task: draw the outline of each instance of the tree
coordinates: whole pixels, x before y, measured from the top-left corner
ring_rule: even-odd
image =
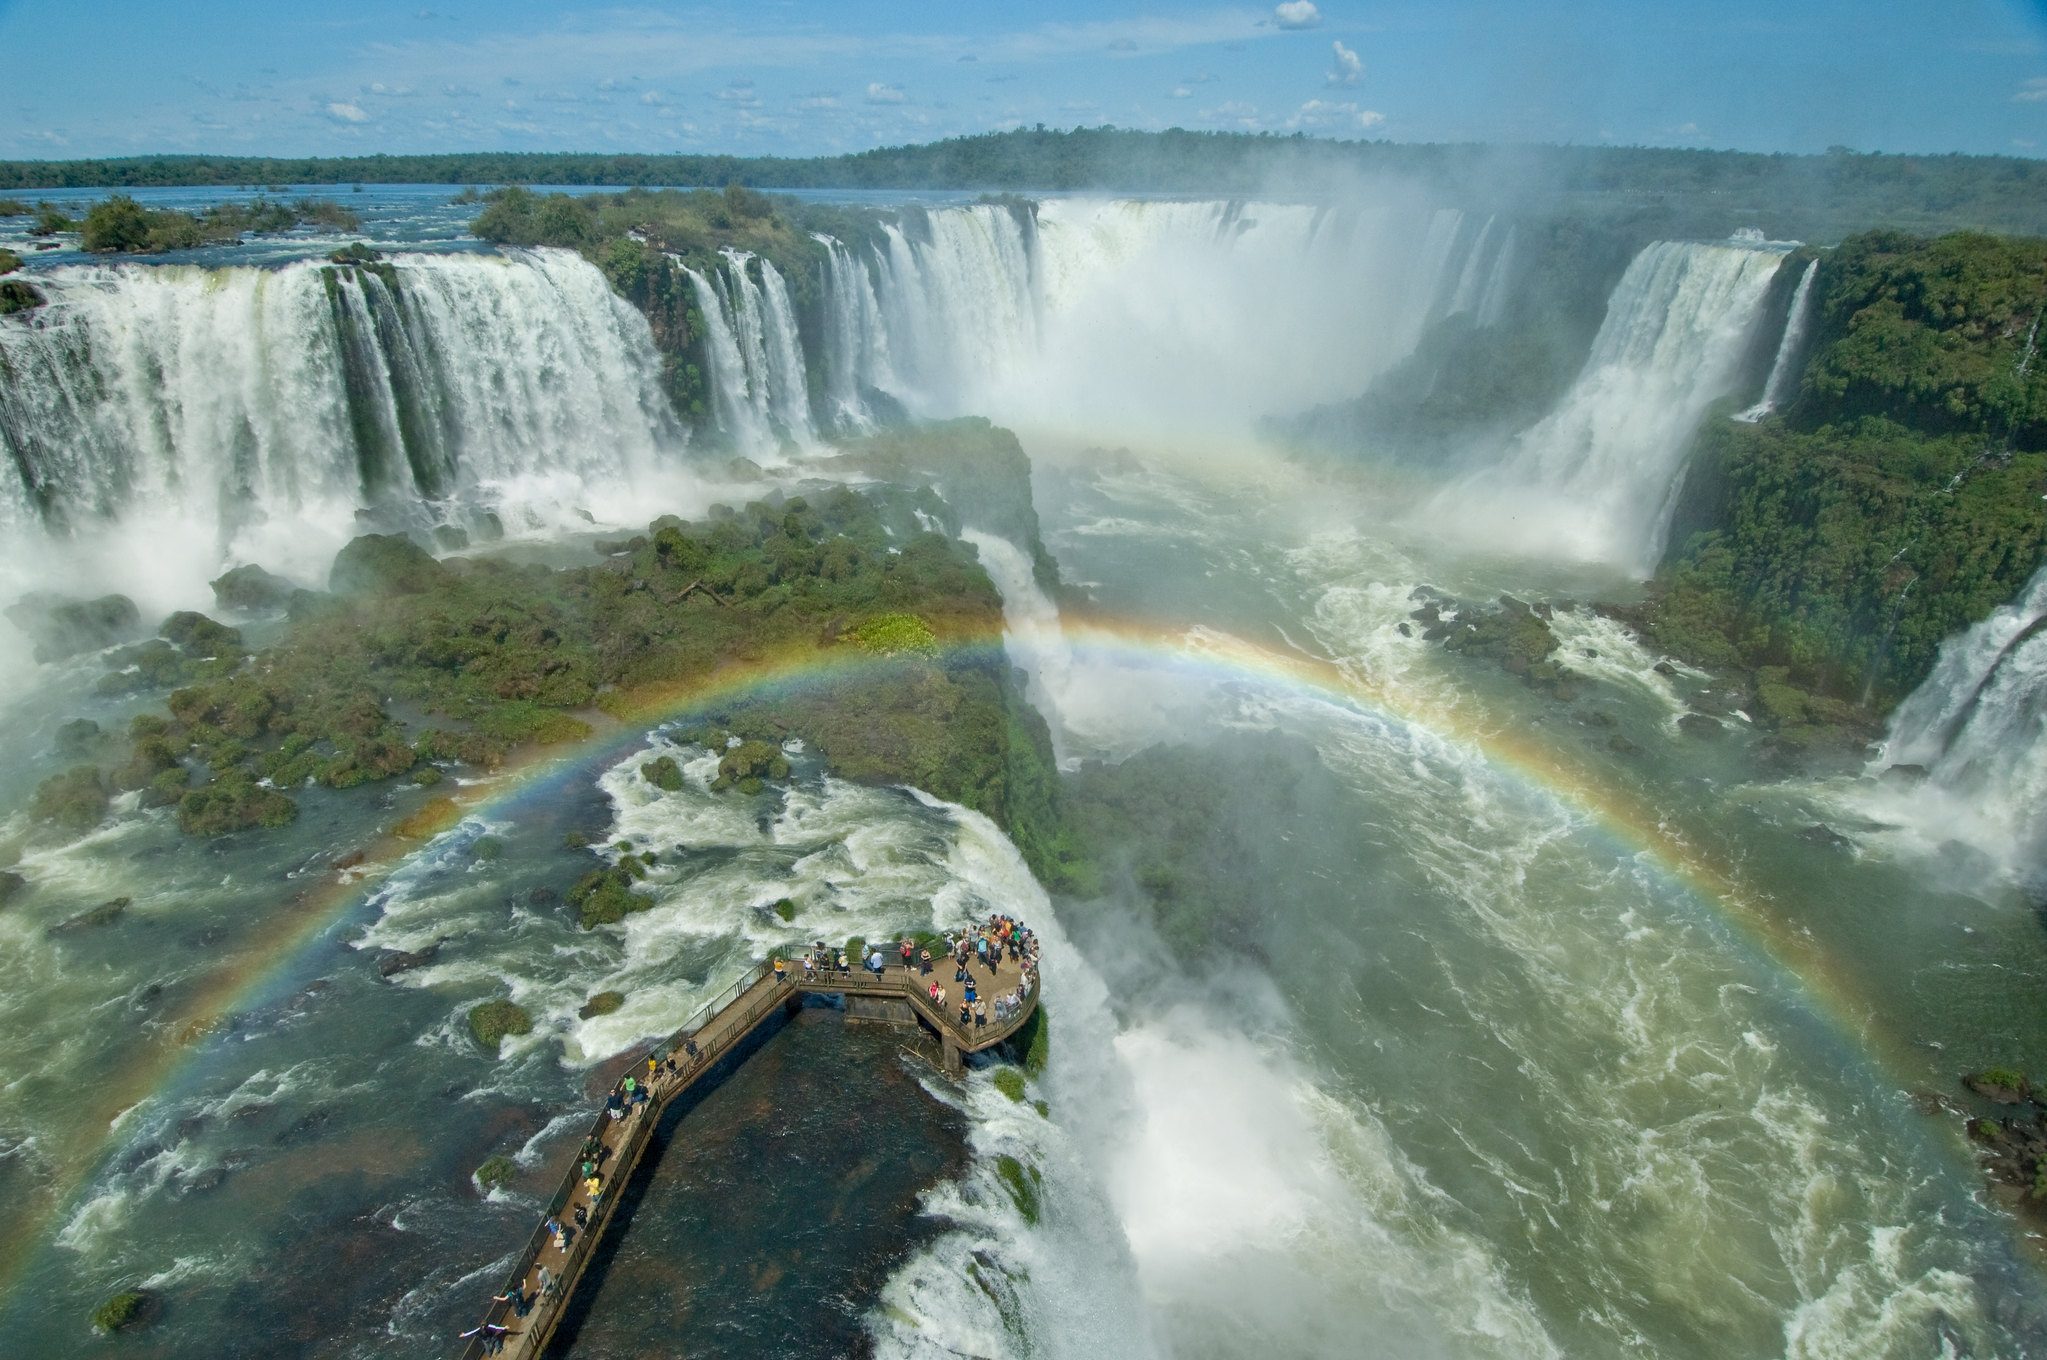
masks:
[[[87,214],[82,227],[82,246],[87,252],[139,252],[147,247],[151,230],[148,212],[128,195],[114,195],[97,205]]]

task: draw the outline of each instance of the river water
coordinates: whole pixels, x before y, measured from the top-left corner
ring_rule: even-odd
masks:
[[[669,729],[624,731],[495,787],[468,821],[384,870],[334,868],[422,793],[308,794],[301,819],[276,834],[194,844],[154,813],[25,857],[31,891],[0,915],[0,1189],[18,1212],[0,1253],[0,1327],[22,1354],[86,1354],[90,1307],[119,1287],[148,1288],[158,1316],[125,1346],[155,1356],[366,1356],[433,1352],[469,1324],[515,1255],[613,1071],[770,950],[810,939],[953,925],[1001,907],[1043,930],[1055,1060],[1021,1105],[979,1071],[946,1085],[880,1035],[807,1015],[674,1127],[571,1354],[873,1349],[882,1355],[1930,1357],[2047,1354],[2047,1286],[2012,1221],[1986,1203],[1957,1119],[1923,1100],[1979,1065],[2043,1066],[2047,937],[2020,893],[1893,858],[1838,788],[1771,764],[1737,714],[1710,740],[1678,727],[1686,712],[1720,712],[1704,676],[1674,673],[1581,602],[1637,588],[1606,568],[1451,551],[1431,525],[1361,485],[1310,482],[1269,451],[1216,430],[1193,460],[1168,444],[1105,455],[1070,428],[1024,431],[1049,548],[1090,605],[1062,611],[1034,591],[1018,545],[976,534],[1065,763],[1128,759],[1161,742],[1191,748],[1222,812],[1194,830],[1249,866],[1228,910],[1171,928],[1144,884],[1111,874],[1102,900],[1048,902],[999,831],[971,812],[831,779],[799,748],[787,792],[711,794],[715,758]],[[1461,597],[1550,599],[1578,696],[1564,702],[1402,631],[1420,585]],[[17,810],[59,758],[50,734],[76,715],[116,727],[136,702],[92,697],[90,657],[13,685],[0,729],[0,806]],[[594,862],[568,832],[658,850],[653,910],[588,934],[554,896]],[[467,1009],[492,995],[515,998],[537,1022],[492,1060],[465,1033]],[[854,1215],[830,1252],[800,1230],[820,1202]],[[637,774],[652,754],[675,755],[686,786],[664,793]],[[489,1194],[469,1174],[496,1154],[519,1170]],[[1250,774],[1263,751],[1294,762],[1291,787]],[[82,911],[125,896],[112,922],[52,931]],[[395,950],[436,953],[386,979],[377,960]],[[578,1015],[603,990],[626,995],[612,1015]],[[860,1113],[835,1104],[859,1072]]]

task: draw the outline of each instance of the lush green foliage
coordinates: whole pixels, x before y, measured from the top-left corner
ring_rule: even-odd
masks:
[[[21,266],[21,257],[11,250],[0,249],[0,276],[17,271]]]
[[[296,811],[291,792],[315,783],[338,789],[407,775],[431,763],[494,767],[516,746],[576,739],[589,731],[573,712],[591,705],[628,706],[635,691],[696,684],[728,665],[829,656],[863,620],[913,615],[935,646],[883,657],[704,714],[743,739],[720,770],[734,784],[787,777],[782,741],[800,735],[842,776],[881,783],[908,783],[989,814],[1006,828],[1047,882],[1064,883],[1077,854],[1063,816],[1048,734],[999,647],[1000,598],[970,554],[944,537],[918,529],[916,515],[943,508],[927,491],[877,490],[718,510],[702,524],[662,519],[599,565],[558,571],[485,557],[435,562],[400,539],[357,540],[333,573],[348,595],[295,595],[292,628],[271,648],[245,656],[236,632],[195,614],[174,619],[169,641],[124,663],[123,685],[173,685],[165,715],[140,718],[125,750],[107,753],[114,785],[180,804],[181,822],[198,835],[279,823]],[[645,902],[630,890],[645,862],[629,854],[594,878],[574,902],[588,925],[619,919]],[[451,800],[431,799],[395,830],[417,838],[439,833],[459,814]],[[51,794],[51,808],[71,807],[90,770]],[[77,804],[73,822],[90,826],[105,806]],[[943,442],[950,426],[922,435]]]
[[[996,1069],[992,1076],[992,1082],[1000,1092],[1013,1102],[1022,1103],[1026,1096],[1026,1079],[1022,1071],[1014,1067],[1003,1066]]]
[[[887,656],[919,655],[930,656],[937,651],[937,638],[928,625],[914,615],[901,613],[891,613],[877,616],[859,625],[847,634],[848,639],[866,650]]]
[[[328,200],[308,199],[289,205],[259,198],[249,203],[219,203],[196,215],[178,211],[146,209],[130,196],[116,194],[92,206],[80,225],[82,249],[96,253],[157,253],[233,242],[245,233],[274,234],[310,224],[336,230],[355,230],[361,225],[353,213]]]
[[[2031,357],[2047,295],[2047,243],[1960,235],[1926,243],[1884,233],[1851,241],[1820,263],[1820,326],[1798,398],[1787,414],[1752,425],[1716,420],[1702,433],[1677,521],[1677,545],[1640,620],[1664,647],[1709,664],[1779,669],[1766,715],[1808,726],[1842,716],[1824,700],[1886,707],[1924,678],[1942,641],[2015,596],[2047,554],[2047,377]],[[1821,702],[1792,705],[1785,685]]]
[[[90,764],[75,767],[46,779],[37,789],[30,803],[30,818],[57,831],[75,835],[90,830],[105,816],[109,800],[108,792],[99,770]]]
[[[467,1019],[472,1036],[481,1047],[495,1055],[504,1037],[529,1034],[533,1027],[531,1017],[524,1009],[508,999],[498,998],[478,1004],[470,1010]]]

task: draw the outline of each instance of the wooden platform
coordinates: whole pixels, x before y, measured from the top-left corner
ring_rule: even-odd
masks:
[[[1004,958],[992,970],[974,961],[968,967],[990,1016],[987,1025],[961,1025],[958,1011],[964,988],[950,959],[934,960],[927,975],[915,962],[906,970],[892,947],[880,973],[858,965],[805,977],[799,955],[786,959],[784,976],[778,979],[771,960],[756,964],[651,1053],[665,1061],[654,1077],[650,1099],[615,1121],[600,1107],[585,1136],[600,1141],[601,1190],[593,1202],[580,1175],[580,1142],[561,1182],[523,1254],[496,1293],[506,1295],[517,1282],[531,1305],[526,1317],[518,1317],[508,1302],[491,1301],[483,1322],[505,1329],[499,1354],[519,1360],[536,1360],[546,1349],[667,1104],[711,1072],[773,1014],[798,1005],[805,994],[844,996],[853,1016],[855,998],[878,1002],[888,1016],[927,1027],[941,1041],[946,1069],[958,1072],[965,1056],[998,1045],[1026,1024],[1038,1006],[1038,990],[1033,986],[1013,1015],[997,1023],[995,997],[1013,996],[1023,979],[1019,964]],[[544,1227],[552,1217],[570,1229],[566,1252],[557,1248]],[[490,1353],[482,1336],[464,1343],[461,1360],[477,1360]],[[935,980],[947,993],[943,1007],[932,1002],[928,989]],[[587,1227],[572,1226],[578,1206],[586,1210]],[[644,1082],[648,1072],[643,1063],[632,1075]],[[693,1041],[698,1054],[688,1058],[686,1044]],[[672,1057],[677,1070],[671,1074],[665,1062]]]

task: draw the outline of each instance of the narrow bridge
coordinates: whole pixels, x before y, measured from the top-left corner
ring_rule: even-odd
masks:
[[[698,1083],[775,1014],[800,1008],[804,994],[844,996],[849,1018],[921,1025],[939,1038],[947,1071],[960,1072],[965,1055],[993,1048],[1019,1031],[1037,1010],[1037,974],[1025,975],[1016,961],[1000,958],[992,969],[975,960],[967,966],[990,1017],[988,1024],[961,1024],[958,1006],[963,992],[950,957],[935,959],[928,974],[885,950],[886,964],[878,973],[860,965],[805,976],[797,959],[777,978],[772,962],[758,963],[651,1052],[662,1061],[652,1077],[649,1099],[616,1120],[600,1108],[585,1136],[599,1145],[600,1192],[593,1201],[580,1174],[580,1156],[573,1159],[524,1251],[460,1354],[461,1360],[501,1355],[512,1360],[536,1360],[544,1353],[669,1102]],[[995,997],[1014,997],[1020,986],[1025,990],[1023,1003],[997,1021]],[[545,1224],[550,1219],[569,1227],[567,1250],[558,1249]],[[506,1298],[516,1293],[529,1302],[523,1317]],[[928,994],[934,980],[946,991],[943,1006]],[[585,1227],[572,1226],[579,1206],[588,1216]]]

